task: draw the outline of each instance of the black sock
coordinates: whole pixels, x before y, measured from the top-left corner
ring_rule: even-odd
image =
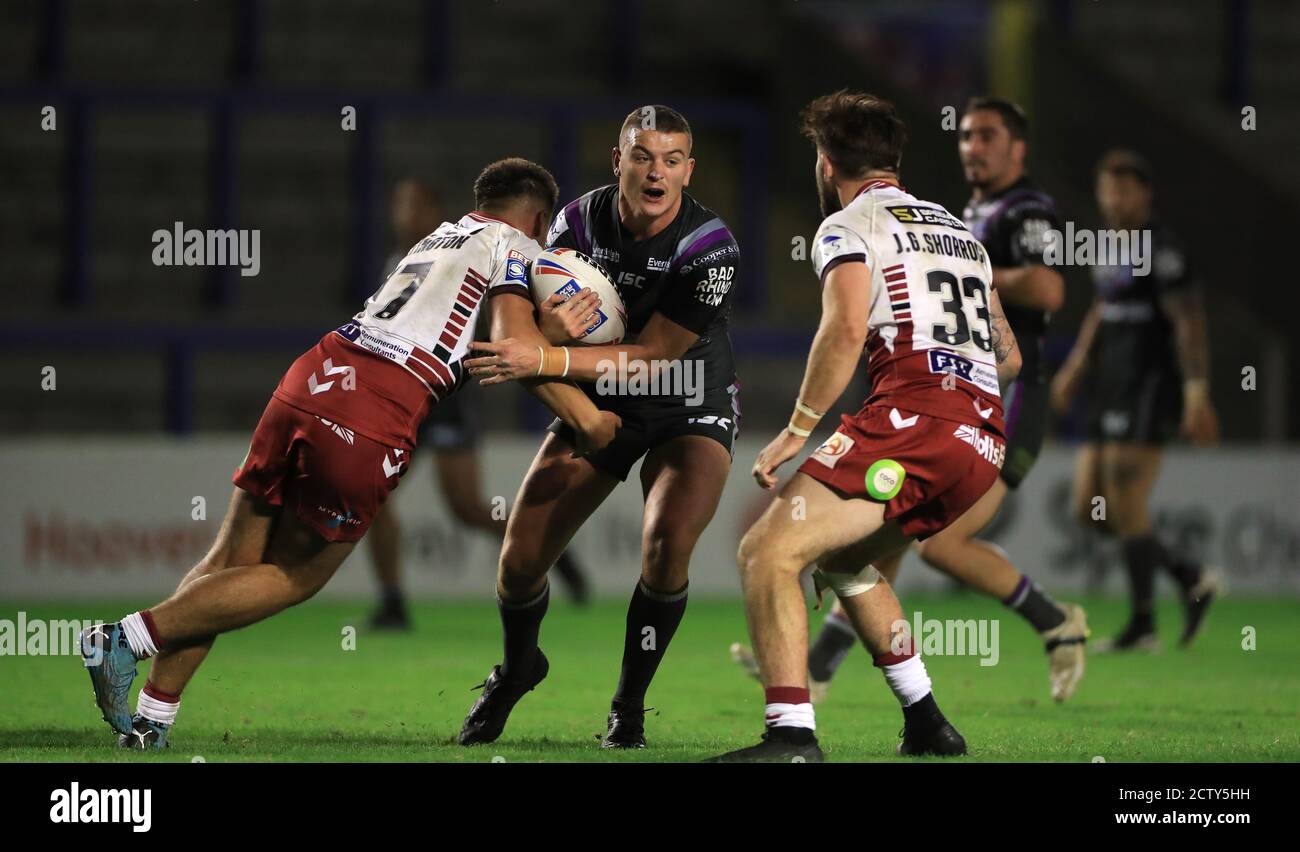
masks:
[[[1149,535],[1151,551],[1155,556],[1156,562],[1170,572],[1184,592],[1188,592],[1200,581],[1202,573],[1202,566],[1184,558],[1164,545],[1155,535]]]
[[[830,681],[841,664],[857,641],[857,636],[848,620],[832,610],[824,619],[822,627],[809,651],[808,658],[808,667],[811,677],[815,680],[823,682]]]
[[[1132,609],[1132,621],[1141,625],[1151,626],[1154,622],[1154,582],[1155,572],[1159,559],[1159,545],[1152,536],[1142,536],[1136,538],[1128,539],[1123,542],[1123,550],[1129,579]]]
[[[577,563],[566,550],[557,560],[553,570],[565,584],[574,600],[581,602],[585,601],[588,596],[587,580],[583,572]]]
[[[626,707],[642,707],[651,681],[684,614],[687,603],[687,586],[673,593],[658,593],[638,582],[627,611],[624,653],[619,683],[614,698],[615,702]]]
[[[507,603],[498,596],[498,608],[503,628],[504,646],[504,658],[500,668],[503,677],[519,672],[526,674],[532,670],[536,657],[540,627],[547,610],[549,599],[549,582],[538,595],[531,600],[518,604]]]
[[[387,586],[382,589],[381,596],[381,605],[386,609],[404,609],[405,603],[403,592],[401,586]]]
[[[1065,621],[1066,613],[1034,582],[1023,574],[1014,592],[1001,602],[1020,614],[1040,633],[1056,627]]]

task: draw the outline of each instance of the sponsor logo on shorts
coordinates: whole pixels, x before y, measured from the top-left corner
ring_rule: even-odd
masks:
[[[355,517],[353,512],[349,511],[344,513],[319,505],[315,508],[329,517],[329,520],[325,524],[332,529],[336,529],[344,524],[353,525],[360,525],[360,521]]]
[[[829,468],[834,468],[837,463],[854,445],[854,439],[849,436],[837,431],[818,447],[811,457]]]
[[[930,372],[938,374],[950,374],[956,378],[975,385],[994,395],[1000,396],[996,370],[988,365],[976,363],[956,353],[939,349],[931,349],[928,353]]]
[[[881,459],[872,464],[868,469],[865,476],[865,483],[868,494],[875,499],[885,501],[893,499],[901,490],[906,475],[903,467],[897,462],[891,459]]]
[[[355,441],[355,432],[331,421],[325,419],[317,416],[318,420],[346,442],[348,445],[353,445]]]
[[[718,415],[708,415],[704,416],[693,416],[688,419],[688,424],[711,425],[716,425],[726,430],[730,430],[732,425],[732,418],[723,417]]]
[[[954,437],[967,443],[971,446],[985,459],[1000,469],[1005,461],[1006,445],[977,427],[965,425],[959,425],[953,433]]]

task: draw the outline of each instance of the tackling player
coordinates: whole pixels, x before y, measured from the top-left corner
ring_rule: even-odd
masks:
[[[492,305],[493,335],[547,343],[535,324],[526,269],[558,198],[550,172],[526,160],[512,158],[488,165],[474,183],[477,210],[441,226],[415,246],[358,314],[295,361],[277,387],[254,433],[248,453],[234,475],[235,490],[214,545],[165,602],[83,632],[82,648],[98,705],[124,747],[164,748],[178,709],[181,693],[219,634],[250,625],[310,598],[326,583],[359,540],[409,464],[419,422],[463,379],[463,364],[476,319],[485,301]],[[534,392],[579,433],[578,449],[601,448],[613,438],[618,417],[598,410],[582,392],[560,382],[536,383]],[[154,658],[133,718],[127,704],[138,661]],[[563,341],[586,327],[578,324],[568,332],[548,332]]]
[[[989,254],[993,282],[1021,351],[1023,368],[1002,396],[1007,438],[1006,459],[997,480],[985,495],[955,522],[917,546],[924,562],[970,587],[997,599],[1025,619],[1042,638],[1048,657],[1050,691],[1055,700],[1064,701],[1073,694],[1084,672],[1085,613],[1079,606],[1055,603],[1035,582],[1015,568],[1003,550],[975,537],[994,517],[1010,489],[1017,488],[1036,461],[1045,432],[1048,405],[1046,384],[1041,370],[1041,348],[1050,313],[1062,306],[1065,285],[1061,274],[1044,263],[1047,230],[1061,228],[1054,201],[1026,173],[1028,121],[1018,104],[998,97],[976,97],[967,104],[959,129],[959,154],[972,194],[962,218]],[[824,696],[833,675],[857,639],[842,607],[835,605],[809,651],[810,691],[814,704]],[[876,569],[894,584],[903,552],[875,563]],[[732,655],[757,677],[751,652],[734,645]]]
[[[719,762],[821,761],[808,685],[806,608],[799,582],[800,571],[814,563],[816,587],[832,589],[904,710],[902,754],[964,754],[966,742],[938,709],[924,665],[908,635],[899,600],[871,563],[902,550],[912,539],[926,540],[960,519],[996,482],[1006,449],[1000,392],[1021,368],[1018,347],[1000,307],[988,254],[961,221],[941,207],[906,193],[897,178],[907,130],[890,103],[869,95],[842,91],[815,99],[803,113],[803,131],[817,148],[816,179],[825,218],[814,240],[813,261],[822,284],[822,316],[790,423],[759,455],[752,473],[763,488],[774,488],[777,468],[800,453],[809,434],[849,383],[865,345],[871,389],[865,404],[806,460],[743,539],[738,552],[749,629],[764,684],[766,731],[760,744],[713,758]]]
[[[538,348],[516,341],[474,346],[493,354],[466,363],[487,383],[562,372],[579,382],[595,382],[624,355],[629,370],[672,362],[661,375],[681,381],[659,382],[661,393],[604,395],[591,385],[584,385],[598,407],[619,414],[622,426],[610,445],[583,458],[573,458],[573,430],[557,420],[521,487],[509,519],[499,567],[498,596],[504,639],[504,662],[494,667],[462,727],[459,740],[466,745],[496,740],[516,702],[547,675],[548,663],[537,642],[548,599],[547,570],[583,523],[641,458],[640,481],[645,503],[642,534],[643,566],[627,612],[622,665],[601,745],[605,748],[643,748],[645,694],[686,609],[689,561],[695,544],[716,510],[729,471],[738,418],[735,369],[727,328],[729,300],[739,264],[739,248],[724,222],[684,191],[694,168],[691,130],[684,116],[666,106],[648,106],[632,112],[622,124],[611,161],[616,183],[591,191],[567,205],[556,218],[548,236],[549,245],[579,250],[605,269],[615,283],[627,309],[630,345],[555,349],[540,360]],[[685,379],[699,379],[698,395],[690,394]]]
[[[1052,381],[1053,406],[1064,413],[1086,375],[1090,381],[1088,437],[1077,455],[1073,499],[1075,515],[1086,526],[1094,525],[1093,498],[1104,496],[1106,509],[1101,528],[1121,539],[1129,579],[1132,609],[1130,621],[1115,639],[1100,645],[1099,650],[1156,649],[1159,644],[1154,621],[1154,575],[1159,566],[1169,571],[1179,586],[1186,617],[1179,644],[1186,647],[1198,632],[1210,603],[1225,590],[1219,574],[1164,546],[1154,533],[1147,505],[1157,476],[1164,447],[1179,431],[1200,447],[1217,441],[1217,418],[1209,396],[1209,358],[1205,314],[1198,287],[1173,233],[1153,218],[1151,169],[1143,158],[1130,150],[1111,150],[1097,164],[1096,198],[1107,228],[1150,232],[1151,268],[1148,275],[1137,273],[1132,265],[1093,266],[1092,273],[1097,295],[1082,325],[1075,346]]]
[[[481,390],[475,382],[463,382],[456,392],[432,407],[428,417],[420,424],[416,445],[432,450],[436,482],[454,518],[468,528],[501,537],[504,533],[505,520],[496,518],[482,492],[479,452],[482,412]],[[370,621],[376,629],[408,629],[409,619],[401,584],[401,525],[393,502],[384,502],[375,517],[366,539],[381,594],[380,605]],[[383,270],[385,277],[403,261],[405,250],[433,231],[442,223],[440,206],[433,187],[424,179],[410,177],[401,180],[394,186],[391,208],[392,223],[402,249],[387,259]],[[555,567],[575,601],[582,603],[587,599],[587,582],[575,560],[565,552]]]

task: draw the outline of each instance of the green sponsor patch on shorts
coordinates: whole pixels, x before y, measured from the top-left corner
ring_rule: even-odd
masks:
[[[895,497],[901,489],[906,475],[903,466],[891,459],[881,459],[872,464],[868,469],[865,476],[865,483],[868,494],[876,500],[886,501]]]

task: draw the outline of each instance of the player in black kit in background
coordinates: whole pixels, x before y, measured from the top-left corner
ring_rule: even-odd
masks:
[[[613,279],[627,309],[629,345],[568,349],[568,378],[594,383],[610,365],[610,352],[625,354],[630,370],[658,361],[678,363],[666,373],[680,380],[662,394],[637,396],[600,394],[601,386],[582,385],[600,408],[619,414],[623,425],[611,444],[587,457],[573,458],[573,434],[554,424],[520,489],[509,519],[498,574],[498,599],[504,634],[504,661],[491,672],[460,733],[461,744],[491,742],[499,736],[515,703],[546,676],[548,663],[538,646],[539,628],[548,603],[547,570],[578,529],[644,455],[640,476],[645,505],[643,520],[643,568],[628,608],[621,673],[609,714],[604,748],[644,748],[644,695],[686,609],[689,560],[695,544],[715,512],[728,475],[738,419],[734,362],[727,330],[730,297],[739,266],[739,247],[723,222],[683,191],[694,168],[691,131],[684,117],[666,106],[634,110],[623,123],[611,160],[617,183],[597,189],[568,204],[556,218],[547,239],[551,246],[573,248],[594,259]],[[538,375],[539,349],[506,341],[474,346],[491,354],[466,364],[487,383]]]
[[[1081,327],[1074,348],[1052,382],[1053,405],[1064,413],[1082,380],[1088,378],[1090,417],[1087,438],[1077,456],[1073,497],[1074,513],[1082,524],[1117,536],[1122,543],[1130,585],[1132,611],[1129,623],[1115,639],[1100,645],[1099,650],[1155,650],[1159,645],[1154,622],[1154,576],[1158,566],[1167,569],[1179,585],[1186,616],[1179,644],[1186,647],[1198,632],[1210,603],[1225,590],[1219,574],[1164,546],[1154,533],[1147,504],[1160,467],[1163,448],[1179,431],[1199,447],[1217,440],[1217,419],[1209,395],[1208,339],[1205,312],[1197,285],[1172,234],[1152,218],[1152,176],[1146,160],[1132,151],[1112,150],[1098,163],[1096,182],[1097,201],[1108,229],[1150,230],[1149,274],[1138,273],[1131,265],[1092,267],[1097,296]],[[1104,517],[1096,517],[1094,499],[1105,497]]]
[[[962,218],[988,253],[1003,311],[1019,344],[1023,364],[1018,377],[1002,394],[1008,437],[1005,463],[993,487],[952,525],[917,545],[920,556],[932,567],[1001,602],[1021,616],[1041,637],[1048,655],[1050,692],[1056,701],[1071,698],[1084,672],[1084,643],[1088,632],[1085,612],[1077,605],[1056,602],[1025,574],[1019,571],[1000,548],[975,538],[996,514],[1009,489],[1016,489],[1035,462],[1044,437],[1048,400],[1041,369],[1041,347],[1050,312],[1059,308],[1065,299],[1062,274],[1044,264],[1045,231],[1061,228],[1054,201],[1026,174],[1028,121],[1018,104],[996,97],[976,97],[967,104],[959,129],[959,154],[972,194]],[[809,650],[810,690],[814,703],[825,696],[832,677],[857,638],[842,607],[836,602]],[[893,585],[903,557],[903,552],[875,563],[875,568]],[[731,648],[733,658],[756,677],[757,668],[751,651],[738,643]]]

